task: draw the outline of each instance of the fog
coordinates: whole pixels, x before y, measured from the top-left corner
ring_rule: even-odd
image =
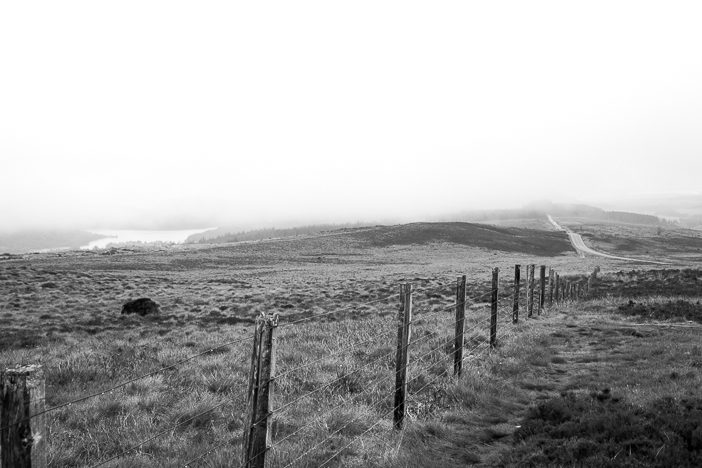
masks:
[[[468,209],[518,207],[537,199],[586,202],[700,192],[702,167],[702,32],[698,2],[343,2],[92,2],[3,2],[0,13],[0,230],[45,227],[78,228],[183,228],[234,224],[246,226],[320,222],[415,220]]]

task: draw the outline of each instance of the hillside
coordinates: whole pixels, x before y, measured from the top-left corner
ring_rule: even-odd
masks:
[[[425,244],[435,242],[445,242],[508,252],[518,252],[544,256],[554,256],[570,251],[571,247],[566,234],[561,232],[543,231],[531,229],[510,228],[479,224],[458,222],[452,223],[415,223],[393,226],[380,226],[349,233],[349,236],[375,247],[383,247],[391,245]]]
[[[82,231],[21,231],[10,233],[0,233],[0,253],[8,253],[12,254],[43,250],[76,249],[104,236]]]

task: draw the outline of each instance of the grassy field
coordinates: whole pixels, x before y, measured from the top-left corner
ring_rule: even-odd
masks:
[[[269,454],[270,466],[318,466],[331,457],[330,466],[450,466],[540,463],[537,439],[557,440],[553,433],[515,431],[517,426],[539,425],[538,405],[559,398],[575,398],[574,411],[587,407],[579,398],[608,388],[628,412],[640,408],[658,408],[656,401],[669,395],[677,406],[699,383],[699,329],[634,324],[662,318],[628,313],[630,295],[655,310],[668,307],[665,298],[646,299],[647,290],[630,290],[625,286],[647,281],[658,286],[662,295],[672,283],[681,283],[675,294],[698,314],[700,273],[630,272],[642,266],[613,260],[576,258],[559,233],[456,225],[345,230],[336,235],[214,246],[190,246],[160,251],[114,249],[106,251],[32,255],[0,261],[0,368],[27,363],[42,363],[47,375],[47,407],[59,405],[212,349],[204,355],[102,395],[49,413],[50,460],[53,466],[89,466],[119,455],[106,466],[178,466],[212,450],[193,466],[228,466],[240,458],[244,397],[254,318],[261,313],[279,313],[277,376],[274,397],[273,448]],[[602,266],[600,297],[584,304],[563,306],[518,326],[507,325],[514,263],[549,264],[564,274],[589,274],[596,264]],[[409,422],[403,432],[391,430],[392,388],[399,284],[407,280],[415,285],[415,319],[411,354]],[[453,301],[456,275],[468,275],[468,295],[477,299],[468,310],[466,347],[480,356],[467,359],[467,370],[461,379],[452,378]],[[496,352],[486,353],[488,311],[485,301],[492,266],[502,269],[500,344]],[[119,315],[122,303],[138,297],[150,297],[161,305],[160,315],[141,317]],[[673,359],[678,377],[654,384],[643,377],[670,371]],[[640,355],[647,364],[646,374],[630,364]],[[121,452],[150,437],[156,437],[124,457]]]
[[[668,226],[653,226],[633,224],[626,224],[597,221],[584,218],[564,218],[562,222],[574,231],[582,235],[587,245],[596,250],[623,256],[673,262],[686,262],[690,264],[699,264],[702,260],[702,231]]]

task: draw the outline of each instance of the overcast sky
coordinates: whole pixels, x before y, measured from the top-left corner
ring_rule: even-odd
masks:
[[[700,2],[588,2],[296,1],[272,2],[72,1],[46,2],[5,1],[0,9],[0,227],[11,228],[58,223],[80,227],[118,225],[138,220],[196,217],[196,222],[273,222],[284,219],[350,221],[395,217],[412,218],[470,208],[517,207],[533,199],[596,200],[641,194],[701,192],[702,188],[702,8]]]

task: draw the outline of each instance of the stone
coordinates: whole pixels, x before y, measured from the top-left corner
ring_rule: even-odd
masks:
[[[160,308],[158,304],[149,298],[140,298],[135,300],[130,301],[124,304],[122,308],[121,314],[137,314],[141,316],[160,313]]]

